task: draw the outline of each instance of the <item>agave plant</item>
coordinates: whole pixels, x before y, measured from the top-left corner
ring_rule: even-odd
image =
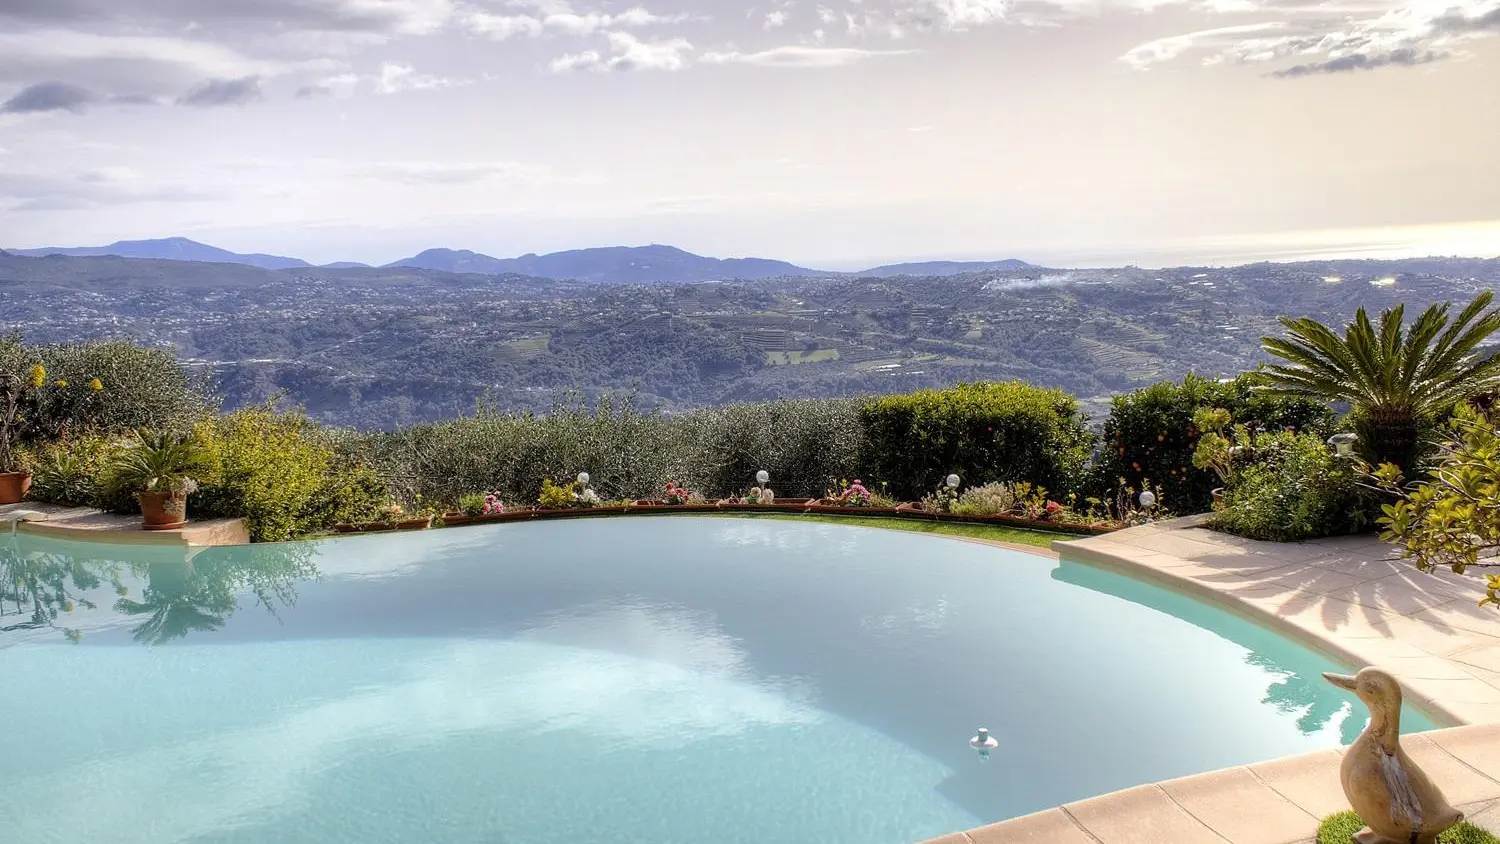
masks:
[[[1399,305],[1381,313],[1378,330],[1361,307],[1341,337],[1314,319],[1281,318],[1289,334],[1284,338],[1261,338],[1264,350],[1285,362],[1267,367],[1271,391],[1345,401],[1352,405],[1363,451],[1372,463],[1390,462],[1410,471],[1419,460],[1422,432],[1454,406],[1500,386],[1500,355],[1483,355],[1479,347],[1500,329],[1500,307],[1486,311],[1493,298],[1492,291],[1481,293],[1450,322],[1450,303],[1430,306],[1409,326],[1403,326],[1404,307]]]
[[[189,491],[196,481],[213,469],[212,454],[204,445],[191,436],[164,432],[137,431],[133,442],[120,452],[113,467],[112,481],[120,487],[138,492],[176,492]]]

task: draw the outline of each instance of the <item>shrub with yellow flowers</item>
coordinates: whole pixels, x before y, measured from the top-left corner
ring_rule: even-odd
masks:
[[[65,437],[74,419],[95,412],[104,399],[104,383],[96,377],[78,385],[63,375],[52,375],[45,364],[34,358],[34,351],[23,346],[17,336],[0,337],[0,473],[22,472],[25,468],[20,458],[20,442],[27,439],[51,442]]]

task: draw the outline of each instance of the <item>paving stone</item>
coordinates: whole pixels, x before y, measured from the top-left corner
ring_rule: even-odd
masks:
[[[1500,797],[1500,783],[1481,774],[1439,745],[1427,733],[1402,736],[1402,747],[1411,758],[1439,788],[1450,803],[1456,805]]]
[[[1184,809],[1232,844],[1280,844],[1316,833],[1318,818],[1290,801],[1244,768],[1233,768],[1163,783],[1160,787]]]
[[[1247,766],[1255,775],[1288,800],[1318,819],[1350,808],[1341,786],[1339,771],[1344,749],[1340,747]]]
[[[1086,835],[1062,809],[1053,809],[1029,815],[1001,824],[969,831],[968,835],[972,844],[1094,844],[1093,839]]]
[[[1166,841],[1175,844],[1224,844],[1225,839],[1187,813],[1158,786],[1147,785],[1070,804],[1064,807],[1100,844],[1161,844]]]

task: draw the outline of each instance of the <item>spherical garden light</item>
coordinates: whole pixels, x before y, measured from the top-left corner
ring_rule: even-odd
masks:
[[[946,485],[951,489],[957,489],[961,481],[960,476],[955,473],[947,476],[945,480]]]
[[[763,486],[768,483],[770,476],[767,470],[762,469],[757,472],[755,476],[757,483]]]
[[[578,485],[586,487],[590,481],[590,476],[588,472],[580,472],[577,477]]]
[[[1358,441],[1358,437],[1355,433],[1346,432],[1337,434],[1329,438],[1328,444],[1334,448],[1337,456],[1343,458],[1350,458],[1354,456],[1353,451],[1355,443]]]
[[[1156,495],[1148,489],[1139,493],[1138,500],[1142,507],[1148,510],[1152,508],[1156,505],[1157,501]]]

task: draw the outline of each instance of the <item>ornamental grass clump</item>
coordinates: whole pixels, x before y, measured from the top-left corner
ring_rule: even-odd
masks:
[[[997,482],[992,482],[976,487],[971,487],[958,496],[951,506],[951,512],[961,515],[980,516],[1011,515],[1015,513],[1017,508],[1017,497],[1011,485]]]

